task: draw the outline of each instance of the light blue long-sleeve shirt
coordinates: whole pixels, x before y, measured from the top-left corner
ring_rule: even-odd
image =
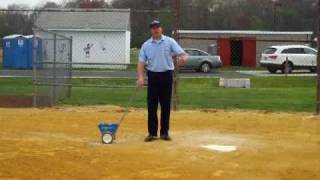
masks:
[[[139,62],[145,64],[147,69],[148,70],[154,72],[164,72],[170,70],[174,70],[173,56],[181,55],[185,53],[185,52],[180,46],[173,38],[163,35],[162,35],[160,40],[158,41],[151,38],[144,43],[140,51],[139,58]]]

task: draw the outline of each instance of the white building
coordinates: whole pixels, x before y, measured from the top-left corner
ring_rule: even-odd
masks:
[[[40,12],[37,19],[36,18],[35,26],[39,28],[57,33],[68,37],[72,37],[72,59],[73,63],[101,63],[124,64],[130,64],[130,9],[61,9],[51,9],[49,10]],[[35,34],[41,36],[42,31],[36,30]],[[84,66],[89,68],[94,66]],[[106,67],[101,65],[97,67]]]

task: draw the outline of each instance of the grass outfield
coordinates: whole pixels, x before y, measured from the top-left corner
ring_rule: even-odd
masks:
[[[255,77],[250,79],[252,80],[252,89],[227,89],[218,87],[218,79],[185,79],[181,80],[179,89],[180,105],[181,109],[206,108],[231,109],[235,108],[277,111],[291,111],[310,112],[314,111],[315,107],[316,81],[314,77],[288,77],[288,79],[281,77]],[[64,100],[61,104],[72,105],[103,105],[110,104],[114,105],[125,106],[130,96],[134,93],[132,89],[114,89],[92,88],[74,87],[71,98]],[[31,79],[0,79],[0,95],[32,95],[32,90]],[[110,84],[117,85],[121,84],[132,85],[136,84],[134,80],[106,79],[76,79],[73,81],[75,85],[88,84]],[[132,105],[134,107],[146,107],[146,90],[140,90],[137,94]]]

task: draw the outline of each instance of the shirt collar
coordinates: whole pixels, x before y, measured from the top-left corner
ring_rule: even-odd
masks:
[[[152,42],[155,43],[160,43],[164,41],[164,35],[161,35],[161,39],[158,41],[154,39],[153,38],[152,36],[151,38]]]

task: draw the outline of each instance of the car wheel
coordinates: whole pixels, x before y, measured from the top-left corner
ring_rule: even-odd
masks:
[[[267,67],[267,70],[271,73],[273,74],[277,72],[278,69],[273,67]]]
[[[288,70],[287,69],[289,75],[290,74],[291,74],[293,70],[294,66],[293,66],[292,62],[288,62],[288,68],[287,66]],[[286,63],[283,63],[282,68],[282,70],[281,70],[284,75],[286,72]]]
[[[211,71],[211,67],[209,63],[205,63],[201,64],[200,68],[199,68],[201,72],[206,73],[207,73]]]

